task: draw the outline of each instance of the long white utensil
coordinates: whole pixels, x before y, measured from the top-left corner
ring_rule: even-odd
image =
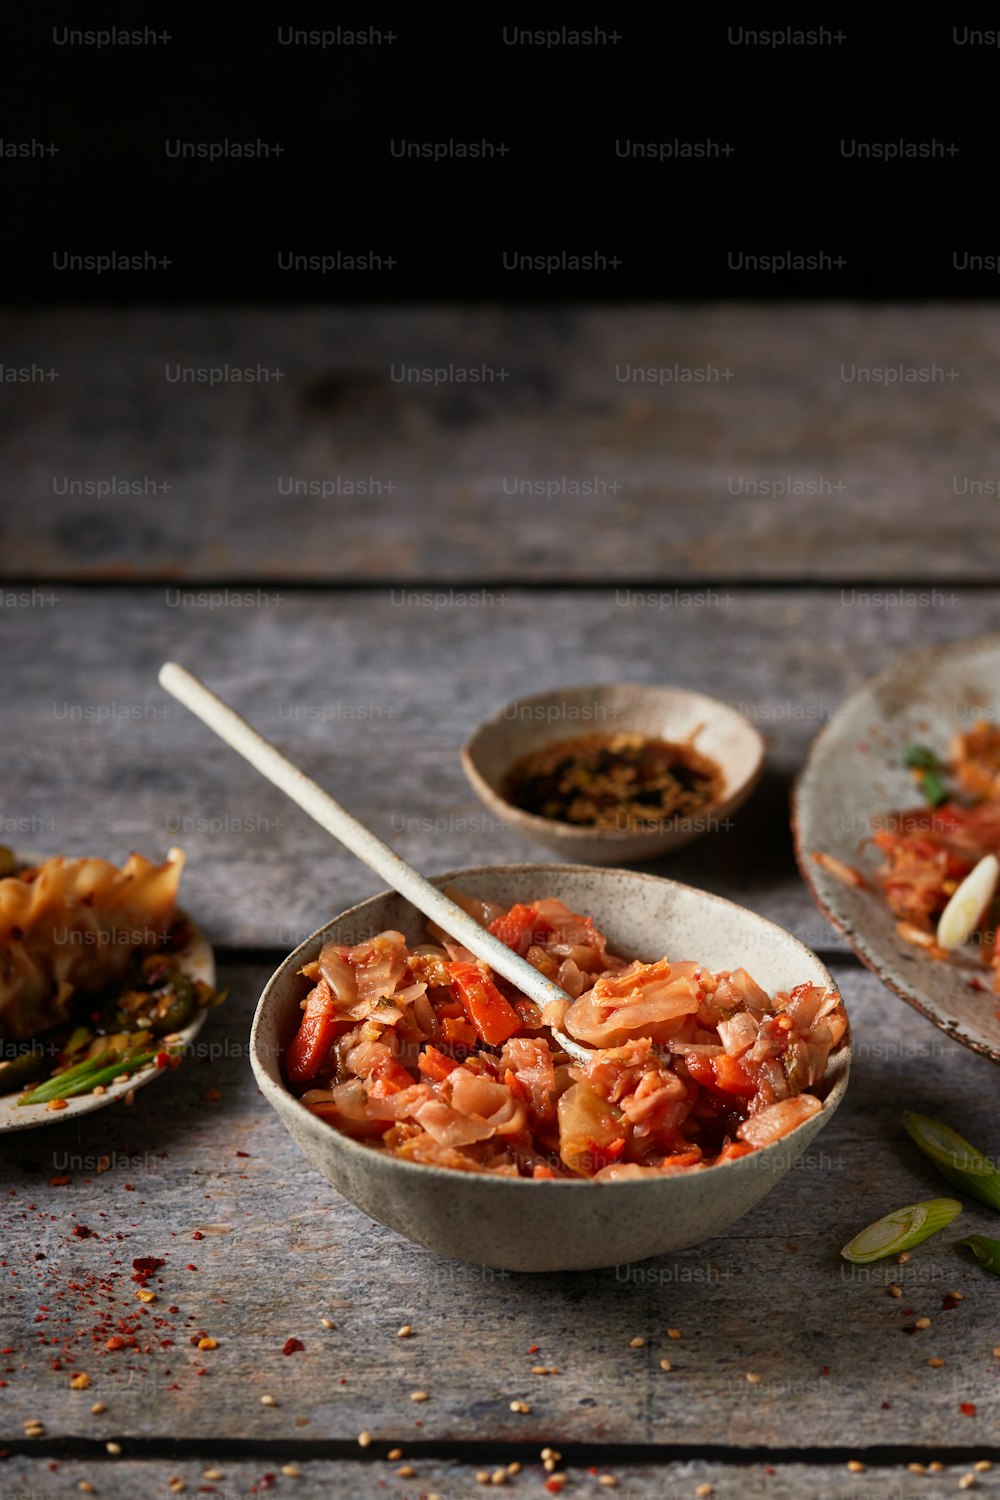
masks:
[[[572,1003],[570,996],[497,938],[410,865],[270,743],[192,673],[178,663],[168,662],[160,668],[159,683],[209,728],[422,913],[540,1006],[557,999]],[[552,1027],[552,1036],[566,1052],[584,1063],[590,1058],[589,1049]]]

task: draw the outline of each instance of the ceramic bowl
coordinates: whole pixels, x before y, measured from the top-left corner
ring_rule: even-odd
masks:
[[[751,793],[764,767],[764,743],[759,733],[742,714],[719,700],[678,687],[623,683],[573,687],[515,700],[477,728],[462,749],[462,761],[467,777],[482,802],[505,824],[569,860],[620,866],[654,859],[718,827]],[[672,818],[644,830],[598,830],[566,824],[524,811],[507,800],[500,791],[505,776],[515,761],[552,741],[589,733],[635,732],[673,742],[692,740],[695,748],[716,763],[724,777],[721,799],[695,816]]]
[[[303,942],[279,967],[260,996],[251,1034],[251,1061],[259,1087],[311,1164],[348,1199],[373,1218],[438,1254],[505,1270],[543,1272],[608,1267],[690,1247],[719,1234],[749,1210],[774,1187],[834,1112],[845,1092],[850,1059],[850,1032],[832,1057],[820,1090],[824,1109],[779,1142],[724,1165],[676,1176],[617,1182],[514,1179],[454,1171],[401,1161],[348,1138],[311,1114],[284,1086],[280,1058],[296,1027],[308,985],[298,972],[329,941],[352,944],[388,927],[401,931],[411,943],[423,940],[425,919],[396,893],[384,893],[346,911]],[[508,904],[547,895],[562,898],[572,909],[592,915],[616,953],[651,961],[668,954],[697,959],[716,969],[743,965],[771,993],[806,981],[832,987],[833,980],[818,958],[787,932],[742,907],[688,886],[636,872],[546,865],[481,866],[437,877],[435,884],[455,883],[468,893]]]
[[[872,877],[882,860],[877,850],[862,843],[891,811],[920,805],[920,795],[901,758],[906,743],[923,742],[944,756],[954,733],[969,730],[977,719],[1000,723],[1000,633],[910,652],[894,661],[847,700],[814,740],[793,796],[793,829],[799,868],[821,911],[841,930],[856,953],[886,985],[958,1042],[1000,1063],[1000,1023],[990,975],[971,946],[960,950],[944,961],[935,961],[897,934],[895,918]],[[869,889],[849,887],[812,858],[815,852],[830,854],[860,869],[869,880]]]

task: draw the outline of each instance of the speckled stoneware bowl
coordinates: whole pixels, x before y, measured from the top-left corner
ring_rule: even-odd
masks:
[[[661,1179],[604,1183],[515,1179],[446,1170],[398,1160],[342,1135],[310,1113],[283,1085],[280,1058],[296,1027],[307,983],[298,972],[328,940],[352,944],[388,927],[401,931],[412,944],[424,939],[424,919],[402,897],[388,892],[349,909],[310,937],[283,962],[263,990],[251,1032],[251,1062],[260,1088],[310,1162],[346,1197],[372,1217],[438,1254],[508,1270],[542,1272],[608,1267],[694,1246],[724,1231],[771,1190],[831,1116],[845,1092],[850,1060],[850,1032],[831,1059],[821,1090],[825,1108],[779,1142],[725,1165]],[[470,894],[509,904],[546,895],[559,897],[575,910],[591,914],[618,953],[651,961],[668,954],[724,969],[743,965],[771,993],[805,981],[832,986],[831,976],[813,953],[781,928],[721,898],[677,883],[634,872],[545,865],[475,867],[435,878],[436,885],[454,882]]]
[[[980,719],[1000,723],[1000,633],[904,654],[849,698],[814,740],[793,796],[793,828],[799,868],[821,911],[842,931],[859,957],[894,991],[954,1039],[1000,1063],[1000,1023],[988,973],[970,947],[943,961],[934,961],[896,934],[896,919],[877,889],[850,888],[812,859],[814,851],[829,853],[872,876],[882,860],[876,848],[860,848],[876,820],[897,809],[920,805],[920,795],[902,760],[903,746],[916,740],[945,755],[952,736]],[[973,977],[985,984],[985,992],[969,986]]]
[[[744,716],[718,699],[677,687],[619,683],[566,688],[515,700],[477,728],[462,749],[462,762],[468,779],[483,803],[505,824],[569,860],[618,866],[654,859],[718,827],[747,797],[762,774],[765,742]],[[591,733],[635,732],[677,743],[690,741],[696,750],[716,763],[724,777],[721,799],[695,816],[666,820],[643,831],[617,830],[600,831],[563,823],[521,810],[501,794],[503,779],[515,761],[553,741]]]

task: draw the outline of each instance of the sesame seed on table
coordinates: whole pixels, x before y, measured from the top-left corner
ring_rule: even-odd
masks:
[[[54,602],[0,609],[0,705],[6,754],[1,841],[70,854],[187,851],[182,900],[214,940],[226,1003],[210,1013],[194,1056],[123,1104],[5,1139],[0,1234],[0,1494],[242,1493],[467,1497],[486,1485],[521,1495],[612,1491],[627,1497],[855,1495],[882,1499],[966,1490],[999,1492],[1000,1345],[996,1345],[995,1282],[945,1236],[870,1267],[842,1262],[839,1246],[890,1208],[947,1192],[902,1131],[903,1108],[946,1116],[959,1099],[966,1132],[987,1151],[1000,1142],[995,1066],[946,1039],[865,971],[817,911],[793,867],[786,795],[814,731],[864,679],[905,649],[1000,628],[985,535],[995,535],[996,515],[972,496],[962,528],[931,502],[952,459],[933,456],[940,432],[962,432],[969,469],[988,463],[973,412],[990,391],[977,375],[1000,344],[1000,316],[977,307],[937,308],[915,323],[903,310],[800,307],[774,312],[706,308],[608,313],[520,313],[520,354],[556,391],[545,419],[502,393],[479,392],[457,419],[432,398],[352,380],[348,351],[428,338],[428,315],[397,311],[182,314],[185,337],[288,362],[294,376],[254,421],[239,387],[222,391],[211,445],[186,398],[166,429],[131,350],[154,362],[171,329],[157,312],[1,315],[12,362],[32,342],[79,383],[90,332],[120,351],[85,395],[80,428],[64,432],[36,389],[11,392],[23,472],[4,522],[0,588],[52,593]],[[537,1278],[439,1259],[379,1226],[338,1196],[306,1162],[254,1086],[245,1045],[256,999],[279,959],[330,915],[375,892],[377,882],[157,688],[164,658],[181,658],[420,869],[549,858],[486,816],[464,779],[456,752],[476,722],[524,691],[621,677],[698,688],[754,713],[769,742],[766,776],[732,824],[648,868],[749,904],[822,953],[841,987],[854,1029],[855,1064],[847,1100],[804,1158],[757,1208],[709,1244],[639,1265]],[[873,359],[906,336],[912,356],[968,357],[974,376],[930,407],[888,391],[880,416],[848,385],[829,423],[821,367],[851,338]],[[89,425],[88,468],[157,473],[186,442],[192,461],[170,503],[125,539],[116,503],[41,495],[45,473],[78,471]],[[570,444],[581,472],[614,472],[624,487],[601,506],[560,494],[535,507],[533,524],[483,535],[505,465],[561,472]],[[615,390],[614,363],[684,346],[686,357],[744,362],[730,393],[650,392],[645,407]],[[284,466],[329,466],[345,426],[356,473],[390,471],[398,488],[361,512],[336,498],[275,499],[266,486]],[[753,475],[841,473],[855,488],[821,515],[814,498],[724,493],[739,450]],[[513,337],[502,318],[441,313],[436,335],[449,352]],[[883,608],[856,600],[881,588],[939,593],[941,602]],[[966,1206],[964,1233],[997,1233],[987,1207]],[[856,540],[876,491],[879,521],[863,549]],[[324,376],[343,382],[343,400],[319,401]],[[211,602],[226,587],[254,597],[250,604]]]

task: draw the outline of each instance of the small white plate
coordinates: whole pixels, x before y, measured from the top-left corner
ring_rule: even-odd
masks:
[[[173,1069],[160,1069],[152,1062],[123,1081],[109,1084],[102,1095],[83,1094],[67,1100],[65,1109],[52,1111],[47,1104],[17,1105],[20,1092],[0,1096],[0,1133],[20,1130],[64,1122],[118,1102],[131,1090],[139,1088],[158,1077],[168,1075]],[[190,933],[189,943],[174,955],[183,971],[192,982],[203,981],[215,989],[215,966],[213,950],[206,937],[185,913],[179,910],[177,916],[186,920]],[[175,1034],[179,1040],[170,1044],[172,1049],[180,1045],[186,1050],[200,1030],[211,1007],[200,1007],[191,1022]]]
[[[1000,723],[1000,633],[906,653],[850,697],[814,740],[794,791],[792,820],[798,866],[821,911],[842,932],[860,959],[890,988],[956,1041],[1000,1063],[1000,1002],[991,990],[992,975],[969,947],[946,960],[935,960],[897,935],[895,917],[873,879],[869,889],[849,887],[812,859],[813,851],[822,851],[857,867],[869,880],[882,860],[877,848],[859,852],[859,845],[872,830],[872,819],[898,809],[917,806],[921,796],[902,760],[903,747],[912,742],[924,743],[943,756],[955,732],[970,729],[977,718]],[[980,991],[969,984],[974,978],[986,987]]]

